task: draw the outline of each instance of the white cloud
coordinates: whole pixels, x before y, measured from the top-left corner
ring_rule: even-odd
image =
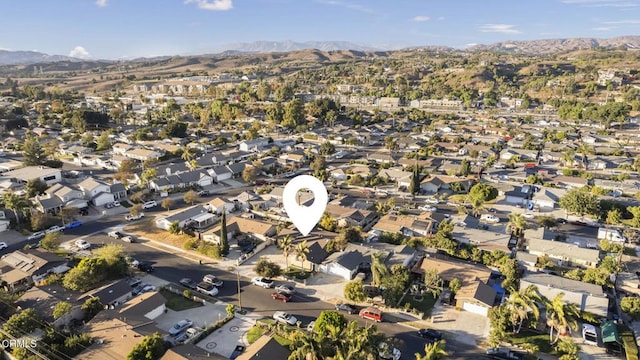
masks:
[[[101,7],[99,8],[106,7],[108,4],[108,0],[96,0],[96,3],[95,1],[96,6]]]
[[[198,8],[206,10],[215,11],[224,11],[229,10],[233,8],[232,0],[185,0],[184,3],[186,4],[193,3],[197,3]]]
[[[437,18],[438,21],[442,21],[446,18],[442,16],[441,16]]]
[[[430,17],[428,16],[420,15],[412,18],[412,21],[419,22],[425,22],[430,20]]]
[[[84,47],[80,46],[76,46],[69,52],[68,56],[83,59],[87,59],[91,57],[89,53]]]
[[[607,21],[603,22],[604,24],[613,25],[638,25],[640,24],[640,20],[619,20],[615,21]]]
[[[596,27],[592,29],[592,30],[600,32],[607,32],[612,30],[612,28],[610,27]]]
[[[619,7],[623,8],[632,7],[636,7],[640,6],[640,3],[636,0],[562,0],[562,3],[572,5],[576,5],[586,7]]]
[[[371,9],[355,3],[339,0],[317,0],[318,3],[335,6],[341,7],[349,9],[367,13],[373,13],[375,12]]]
[[[515,25],[501,24],[485,24],[480,26],[480,31],[483,32],[490,32],[508,34],[519,34],[522,32],[516,29],[515,30]]]

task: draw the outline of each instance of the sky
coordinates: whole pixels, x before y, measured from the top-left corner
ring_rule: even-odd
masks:
[[[640,34],[640,0],[308,0],[0,0],[0,12],[4,31],[0,39],[0,50],[30,50],[89,59],[112,59],[205,53],[223,49],[225,44],[260,41],[345,41],[386,49],[410,46],[441,45],[462,48],[475,44],[489,44],[503,41],[582,37],[604,38]]]

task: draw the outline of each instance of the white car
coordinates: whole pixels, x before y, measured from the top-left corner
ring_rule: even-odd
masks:
[[[399,360],[401,357],[401,351],[395,347],[392,346],[385,342],[379,344],[379,358],[385,360]]]
[[[438,200],[432,197],[427,197],[424,201],[426,202],[424,203],[431,204],[438,204],[439,202]]]
[[[418,209],[422,211],[431,212],[436,212],[437,210],[437,208],[433,206],[423,205],[418,208]]]
[[[174,337],[180,334],[180,333],[193,325],[193,321],[192,321],[188,319],[183,319],[185,320],[181,320],[170,328],[168,332],[169,332],[169,335],[174,336]]]
[[[131,221],[140,219],[144,217],[144,213],[140,213],[136,215],[130,214],[125,216],[125,218],[127,221]]]
[[[91,246],[91,244],[85,240],[84,239],[80,239],[75,241],[75,245],[79,248],[83,250],[89,249]]]
[[[122,239],[122,241],[129,243],[133,243],[135,242],[135,238],[134,237],[129,235],[130,236],[124,236]]]
[[[295,293],[295,289],[293,286],[285,284],[283,284],[276,287],[275,290],[282,293],[288,294],[290,295]]]
[[[6,242],[0,242],[0,250],[6,249],[8,246]]]
[[[45,230],[45,233],[51,233],[60,232],[64,230],[65,228],[63,226],[55,225]]]
[[[278,322],[286,324],[293,326],[297,324],[297,318],[296,318],[292,315],[283,311],[276,311],[273,315],[273,319],[277,321]]]
[[[142,204],[142,208],[145,209],[156,207],[158,205],[156,201],[148,201]]]
[[[270,288],[274,287],[274,283],[273,280],[262,277],[254,277],[251,281],[254,285],[263,287],[264,288]]]
[[[46,232],[40,231],[34,233],[28,237],[27,236],[27,240],[31,241],[38,240],[44,237]]]
[[[500,222],[500,218],[499,218],[496,216],[488,214],[483,214],[480,219],[482,221],[490,223],[496,223]]]
[[[522,216],[523,218],[528,219],[534,219],[535,217],[535,215],[531,213],[523,213]]]

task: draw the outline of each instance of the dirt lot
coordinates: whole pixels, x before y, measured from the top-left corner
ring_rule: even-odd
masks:
[[[169,232],[156,227],[152,219],[145,219],[140,221],[137,221],[124,227],[124,232],[132,233],[138,236],[181,248],[183,248],[184,243],[192,239],[190,236],[182,234],[178,235],[169,233]]]

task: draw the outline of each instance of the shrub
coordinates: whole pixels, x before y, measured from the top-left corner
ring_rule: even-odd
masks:
[[[192,292],[189,290],[187,289],[183,291],[183,296],[188,299],[191,299],[192,297]]]

